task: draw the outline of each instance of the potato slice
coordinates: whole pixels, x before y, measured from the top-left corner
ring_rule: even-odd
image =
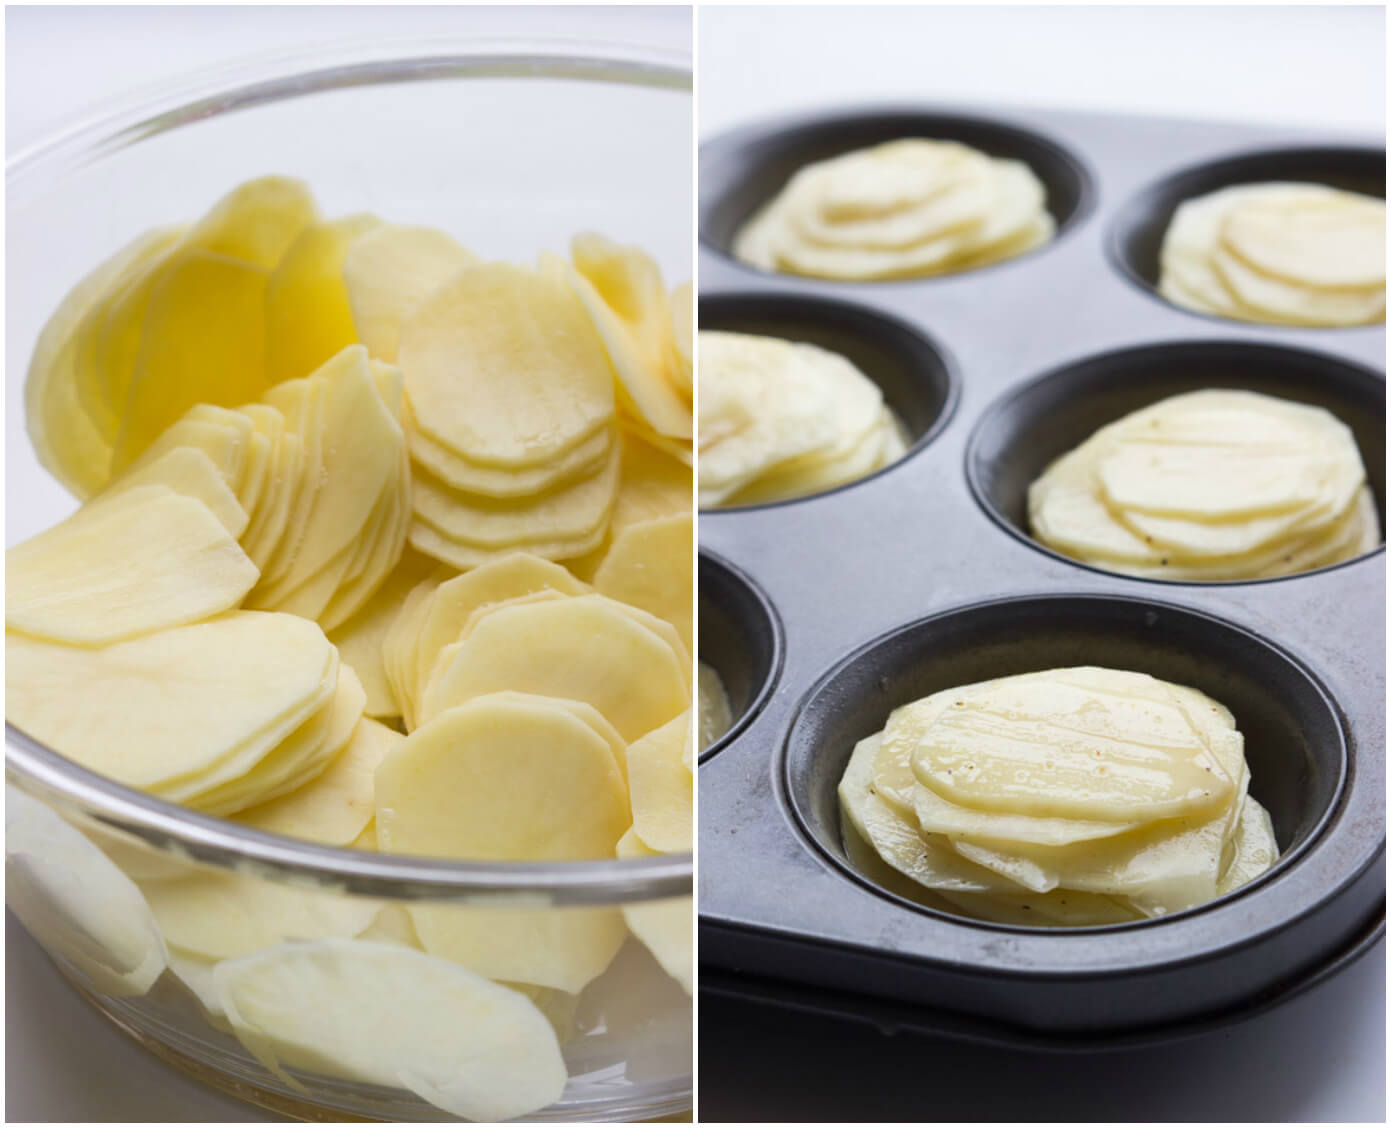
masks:
[[[699,662],[697,668],[697,693],[699,736],[699,746],[702,751],[714,743],[729,730],[733,722],[732,711],[729,698],[722,679],[715,667],[704,662]]]
[[[197,404],[233,405],[258,398],[267,385],[264,363],[264,308],[267,279],[265,270],[239,260],[202,251],[189,251],[172,262],[150,294],[139,351],[112,456],[113,474],[125,468],[190,407]]]
[[[1235,832],[1233,857],[1218,882],[1218,895],[1224,895],[1250,882],[1270,869],[1278,859],[1280,853],[1269,814],[1256,800],[1248,795],[1242,805],[1239,821]]]
[[[133,276],[168,249],[182,234],[180,227],[157,229],[137,238],[80,280],[45,323],[32,354],[26,379],[24,397],[27,430],[40,462],[74,495],[83,499],[102,487],[108,479],[114,429],[107,431],[88,415],[79,398],[77,368],[79,330],[98,314],[99,308]]]
[[[533,467],[558,459],[613,420],[614,396],[608,358],[578,298],[561,283],[525,269],[504,264],[486,264],[463,269],[413,309],[402,325],[399,355],[407,395],[420,430],[441,445],[473,463],[500,468]]]
[[[355,841],[375,816],[374,800],[375,774],[378,765],[406,739],[392,729],[364,717],[356,726],[349,742],[321,774],[297,789],[272,800],[240,811],[236,820],[256,829],[335,846],[347,845]]]
[[[484,860],[575,860],[611,857],[629,819],[626,789],[609,744],[564,707],[538,701],[484,697],[443,712],[417,730],[378,768],[376,793],[378,844],[386,852]],[[623,942],[622,915],[611,909],[513,909],[413,904],[408,908],[425,949],[489,976],[576,992],[603,971]]]
[[[439,532],[424,521],[414,521],[410,527],[409,542],[416,550],[431,556],[456,571],[460,572],[479,567],[513,551],[524,550],[531,554],[558,561],[565,561],[591,553],[603,542],[606,532],[605,525],[601,523],[591,535],[567,540],[551,540],[529,541],[523,545],[513,544],[495,548],[488,548],[462,544]]]
[[[631,525],[618,535],[593,580],[596,590],[610,597],[646,610],[675,626],[688,653],[693,649],[693,579],[691,562],[694,558],[694,523],[690,514]]]
[[[235,611],[206,622],[175,628],[92,651],[7,634],[7,716],[21,730],[88,768],[130,786],[151,789],[206,772],[235,749],[270,750],[320,708],[335,684],[324,679],[336,675],[336,655],[317,625],[291,616]],[[73,708],[73,685],[83,686],[82,709]]]
[[[287,945],[219,965],[214,974],[218,992],[237,1035],[267,1068],[286,1080],[285,1067],[371,1084],[405,1088],[454,1117],[493,1123],[535,1112],[559,1099],[568,1077],[553,1030],[538,1008],[522,995],[444,961],[394,945],[340,940]]]
[[[689,738],[692,719],[689,710],[632,743],[627,747],[627,762],[633,819],[632,831],[647,848],[664,853],[690,851],[692,847],[693,775],[681,759]]]
[[[1231,800],[1232,782],[1164,683],[1147,675],[1084,667],[1001,678],[978,689],[958,689],[945,709],[922,731],[911,761],[916,781],[952,802],[982,811],[1119,823],[1194,816],[1224,808]]]
[[[478,258],[442,230],[385,223],[354,240],[343,263],[343,276],[357,339],[364,344],[373,357],[393,363],[397,360],[401,320],[422,300],[459,270],[479,262]]]
[[[78,646],[99,646],[203,620],[236,606],[257,580],[256,568],[214,513],[200,501],[162,486],[142,486],[90,505],[58,525],[7,551],[6,627],[35,637]]]
[[[671,370],[673,384],[688,400],[692,398],[694,359],[694,320],[695,316],[693,284],[689,281],[680,285],[672,292],[671,303],[673,314],[673,331],[678,361]]]
[[[364,213],[312,224],[303,229],[281,258],[270,276],[265,295],[265,371],[269,385],[308,376],[346,346],[357,342],[343,271],[345,259],[355,240],[380,225],[380,219]]]
[[[650,952],[665,971],[677,981],[688,995],[693,994],[694,979],[693,920],[693,898],[679,897],[659,901],[627,902],[621,908],[629,928]],[[621,859],[658,856],[658,852],[649,849],[631,828],[618,842],[617,853]]]
[[[107,486],[92,502],[97,505],[139,487],[156,486],[165,487],[182,496],[201,502],[217,519],[231,537],[239,539],[249,525],[248,510],[229,487],[218,468],[204,450],[196,447],[177,447],[163,453],[157,458],[127,472]]]
[[[386,670],[382,646],[409,592],[435,569],[435,561],[410,551],[402,558],[389,577],[359,612],[343,624],[328,632],[329,639],[337,647],[344,662],[353,667],[360,678],[367,694],[365,712],[368,717],[392,717],[402,715]]]
[[[565,276],[585,306],[605,346],[619,383],[623,405],[639,422],[659,434],[678,439],[691,439],[693,432],[690,406],[678,391],[676,343],[670,302],[656,261],[636,248],[623,247],[593,232],[576,236],[570,245],[574,266]]]
[[[288,940],[316,940],[354,937],[370,925],[380,909],[381,902],[221,871],[203,870],[190,876],[172,880],[146,882],[141,886],[168,944],[174,948],[203,959],[224,960],[250,955]]]
[[[229,489],[236,493],[244,479],[251,436],[255,426],[243,413],[200,403],[191,408],[176,422],[164,431],[117,479],[123,479],[159,460],[172,451],[187,448],[199,450],[211,460]]]
[[[558,697],[592,704],[629,743],[670,720],[690,706],[689,675],[668,643],[613,605],[583,597],[511,607],[493,612],[476,625],[448,666],[439,670],[421,713],[425,719],[477,697],[506,689]]]
[[[95,989],[114,998],[146,995],[168,964],[169,954],[147,902],[136,885],[75,828],[38,800],[7,784],[6,791],[6,899],[8,907],[50,954],[57,954],[78,970]]]
[[[300,233],[318,218],[318,208],[305,182],[281,176],[266,176],[245,182],[220,199],[189,233],[190,242],[206,250],[240,259],[268,270],[275,267]]]
[[[303,446],[297,434],[282,433],[276,442],[263,496],[255,511],[242,540],[243,547],[262,571],[263,576],[278,548],[289,517],[304,461]]]

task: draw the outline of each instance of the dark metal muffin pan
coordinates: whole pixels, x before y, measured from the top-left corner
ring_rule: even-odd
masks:
[[[1385,552],[1279,581],[1195,584],[1130,578],[1081,565],[1032,542],[1023,523],[1026,486],[1048,462],[1108,421],[1169,395],[1203,386],[1247,388],[1327,407],[1353,428],[1385,518],[1385,328],[1314,330],[1233,323],[1176,309],[1153,293],[1159,237],[1181,199],[1243,180],[1310,179],[1384,194],[1382,144],[1247,127],[1059,112],[964,112],[897,106],[762,122],[705,144],[700,161],[701,325],[808,340],[850,354],[881,386],[916,440],[905,459],[869,478],[808,499],[701,513],[701,657],[724,672],[745,715],[700,761],[700,959],[726,990],[777,990],[883,1015],[926,1029],[1087,1045],[1111,1038],[1167,1037],[1253,1012],[1342,965],[1385,914]],[[1087,663],[1137,669],[1203,689],[1231,707],[1246,738],[1254,794],[1270,809],[1283,856],[1271,873],[1214,903],[1151,922],[1066,930],[988,925],[902,899],[858,873],[843,854],[835,789],[854,742],[881,727],[892,708],[940,688],[1029,669]],[[858,285],[769,274],[735,262],[727,252],[736,229],[802,163],[907,134],[953,138],[1033,164],[1047,184],[1060,235],[1040,250],[972,273]]]

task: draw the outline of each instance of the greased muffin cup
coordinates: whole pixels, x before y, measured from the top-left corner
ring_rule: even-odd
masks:
[[[1033,541],[1024,522],[1025,490],[1051,459],[1126,412],[1197,386],[1242,387],[1328,408],[1353,429],[1385,523],[1384,326],[1331,330],[1245,325],[1187,313],[1152,293],[1162,221],[1182,199],[1245,178],[1307,178],[1384,194],[1381,144],[1288,131],[1116,116],[894,105],[760,122],[706,142],[701,151],[701,325],[767,333],[853,350],[892,403],[936,405],[904,459],[871,477],[818,496],[701,515],[702,658],[735,669],[723,575],[735,572],[768,610],[739,618],[748,654],[777,645],[771,688],[705,755],[700,768],[700,946],[706,989],[988,1041],[1085,1048],[1175,1037],[1251,1014],[1345,967],[1384,932],[1384,548],[1320,571],[1265,582],[1181,583],[1127,577],[1074,562]],[[880,728],[892,708],[935,691],[991,677],[1083,663],[1133,669],[1202,689],[1232,709],[1246,738],[1253,793],[1271,812],[1283,857],[1270,873],[1215,902],[1150,922],[1059,930],[991,925],[909,902],[878,886],[845,858],[836,788],[854,743]],[[949,138],[1036,163],[1060,229],[1052,243],[973,273],[892,282],[848,283],[763,274],[731,259],[729,237],[800,163],[906,134]]]

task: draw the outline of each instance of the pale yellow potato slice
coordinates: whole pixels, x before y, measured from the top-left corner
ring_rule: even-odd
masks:
[[[911,759],[915,779],[946,799],[982,811],[1127,823],[1188,817],[1224,808],[1231,800],[1232,782],[1165,683],[1146,675],[1088,666],[1001,678],[977,689],[960,689],[922,733]]]
[[[501,499],[529,497],[593,474],[606,462],[616,439],[612,428],[601,429],[566,453],[546,464],[534,467],[500,468],[472,464],[416,428],[408,405],[406,414],[408,438],[412,458],[429,474],[448,487],[463,492]]]
[[[438,532],[425,522],[415,521],[411,525],[408,541],[416,550],[428,554],[457,572],[479,567],[513,551],[523,549],[531,554],[558,561],[566,561],[592,553],[604,540],[606,528],[601,524],[592,535],[569,540],[537,541],[497,548],[483,548],[461,544]]]
[[[249,955],[289,940],[301,941],[353,937],[369,927],[380,909],[382,902],[222,871],[202,870],[193,875],[173,880],[144,882],[142,889],[169,946],[205,960],[226,960]]]
[[[264,268],[205,251],[189,251],[171,262],[151,292],[138,355],[113,452],[111,467],[116,474],[130,464],[191,406],[204,403],[230,406],[258,398],[267,385],[264,363],[264,312],[267,278]]]
[[[614,414],[614,393],[608,358],[579,300],[564,284],[532,271],[502,263],[466,267],[414,308],[402,325],[398,358],[419,430],[471,462],[498,468],[534,467],[558,458],[608,424]]]
[[[358,613],[328,633],[329,639],[338,649],[343,661],[355,669],[368,695],[364,711],[367,716],[379,718],[400,716],[401,712],[385,666],[384,643],[411,590],[435,570],[435,561],[409,551],[401,559],[388,578]]]
[[[418,695],[430,681],[443,649],[461,638],[465,626],[479,609],[532,593],[547,591],[578,596],[589,591],[588,585],[576,580],[563,566],[523,552],[512,553],[435,586],[421,609],[414,642],[414,684],[412,695]]]
[[[332,698],[312,717],[265,755],[243,770],[221,771],[207,778],[183,781],[158,788],[158,794],[200,810],[224,816],[274,799],[302,787],[322,774],[348,743],[362,715],[365,693],[350,667],[339,665]]]
[[[423,686],[419,686],[416,670],[416,644],[427,609],[427,604],[434,591],[442,581],[438,576],[431,576],[412,589],[406,597],[382,644],[383,667],[393,696],[401,711],[401,715],[408,731],[416,727],[417,697]]]
[[[692,441],[672,438],[660,435],[620,415],[619,420],[620,429],[626,437],[632,437],[681,462],[688,467],[694,467],[695,457]]]
[[[379,499],[376,527],[359,541],[357,554],[342,583],[317,617],[326,630],[334,630],[359,613],[389,578],[399,563],[407,547],[409,530],[412,524],[411,483],[408,459],[402,447],[398,466]]]
[[[6,792],[6,905],[45,950],[68,961],[97,990],[114,998],[146,995],[168,964],[168,951],[147,902],[137,886],[94,845],[46,805],[8,784]]]
[[[214,513],[202,502],[162,486],[140,486],[85,508],[70,518],[6,552],[6,627],[41,639],[81,646],[100,646],[206,619],[236,606],[256,581],[257,569]]]
[[[659,434],[678,439],[690,439],[693,434],[691,410],[679,392],[679,378],[673,373],[678,363],[671,304],[655,260],[636,248],[621,246],[595,233],[576,235],[571,244],[573,267],[565,277],[582,301],[603,341],[618,382],[620,397],[626,410],[644,425]]]
[[[1007,881],[955,854],[943,839],[926,839],[919,834],[917,827],[884,801],[875,784],[875,764],[880,752],[881,734],[874,734],[856,744],[838,789],[842,813],[850,825],[887,865],[919,885],[930,889],[975,892],[1002,891],[1011,888]]]
[[[256,762],[318,710],[333,690],[337,656],[317,625],[291,616],[235,611],[205,622],[176,628],[95,650],[62,646],[11,633],[6,638],[7,717],[20,729],[89,769],[131,786],[149,789],[205,773],[237,749]],[[81,708],[73,708],[73,686],[82,686]]]
[[[280,543],[291,511],[304,460],[303,446],[298,435],[286,432],[280,435],[276,441],[263,495],[242,538],[243,547],[262,570],[263,576]]]
[[[1222,228],[1222,243],[1263,274],[1322,289],[1353,290],[1385,285],[1386,274],[1385,251],[1386,213],[1384,200],[1316,185],[1305,185],[1282,196],[1264,196],[1228,213]]]
[[[177,980],[198,1002],[210,1024],[226,1033],[233,1033],[221,1002],[217,995],[213,977],[213,971],[218,961],[174,948],[169,951],[169,967]]]
[[[375,358],[394,363],[397,358],[401,322],[410,310],[457,271],[480,260],[443,231],[431,228],[384,224],[354,240],[343,263],[343,277],[357,337]]]
[[[562,709],[584,723],[609,745],[617,768],[626,785],[628,768],[627,761],[628,746],[613,726],[595,709],[587,703],[549,696],[543,696],[506,691],[489,695],[489,699],[500,703],[539,704],[546,707]]]
[[[186,448],[198,449],[211,460],[226,485],[235,493],[244,480],[254,424],[243,413],[200,403],[193,407],[181,418],[165,430],[117,479],[123,479],[142,470],[171,452]]]
[[[445,711],[415,731],[378,769],[376,792],[378,845],[385,852],[484,860],[577,860],[611,857],[629,819],[626,789],[609,743],[565,708],[540,702],[484,698]],[[576,992],[604,970],[621,944],[624,931],[621,915],[613,909],[527,909],[412,905],[408,908],[425,949],[489,976]]]
[[[689,281],[675,288],[671,295],[674,342],[678,361],[671,370],[672,383],[688,400],[692,399],[694,362],[694,328],[695,316],[693,284]]]
[[[77,384],[78,334],[82,326],[96,316],[100,305],[182,236],[181,228],[163,228],[138,237],[78,282],[44,324],[30,360],[24,390],[26,427],[40,462],[73,494],[82,499],[97,491],[108,479],[114,429],[99,427],[81,404]]]
[[[720,674],[713,666],[702,661],[697,664],[697,691],[699,746],[703,751],[726,733],[732,725],[733,719],[729,697]]]
[[[675,627],[664,619],[633,605],[594,592],[578,597],[585,603],[610,607],[645,628],[666,643],[683,671],[689,686],[693,672],[692,660]]]
[[[300,452],[295,480],[288,483],[290,498],[284,525],[273,556],[262,570],[262,585],[266,587],[278,583],[287,575],[297,556],[317,492],[322,484],[322,423],[326,387],[324,382],[306,377],[278,384],[266,393],[265,401],[280,410],[286,421],[286,433],[299,436]]]
[[[663,853],[690,851],[692,847],[693,795],[693,775],[682,759],[688,740],[692,719],[689,710],[628,745],[627,752],[628,778],[633,816],[632,831],[648,849]]]
[[[421,714],[428,718],[477,697],[506,689],[583,701],[595,707],[629,743],[670,720],[690,706],[689,671],[665,641],[616,606],[587,597],[498,609],[478,623],[448,665],[438,671]]]
[[[631,525],[618,534],[594,577],[595,589],[605,595],[648,611],[676,627],[687,653],[693,649],[693,598],[694,522],[690,513]]]
[[[1233,840],[1233,857],[1218,882],[1218,895],[1225,895],[1259,877],[1271,868],[1279,858],[1280,853],[1269,814],[1256,800],[1248,795],[1242,805],[1239,820]]]
[[[466,547],[493,551],[527,547],[533,543],[574,540],[602,533],[613,506],[618,487],[622,452],[613,445],[604,463],[595,473],[552,491],[531,498],[493,499],[454,490],[425,473],[417,472],[413,484],[413,501],[416,518],[443,536]]]
[[[376,767],[406,738],[395,731],[365,717],[356,726],[348,743],[319,776],[298,788],[273,800],[239,811],[237,821],[260,830],[335,846],[352,844],[375,817],[374,796]]]
[[[312,224],[304,228],[286,250],[270,276],[265,295],[265,371],[269,385],[307,376],[345,347],[357,341],[343,270],[346,257],[356,239],[380,225],[381,221],[372,215],[358,214]]]
[[[279,176],[266,176],[242,183],[220,199],[189,233],[189,241],[204,249],[237,258],[269,270],[275,267],[300,233],[318,218],[317,206],[307,185],[296,179]]]
[[[239,507],[246,516],[256,507],[265,488],[269,475],[274,443],[269,437],[259,431],[253,431],[248,440],[245,472],[236,494]],[[248,515],[245,523],[249,523]]]
[[[395,903],[386,903],[379,912],[369,927],[359,934],[359,939],[398,944],[419,951],[423,951],[409,914],[405,908]],[[354,849],[363,849],[361,845],[354,844]],[[373,837],[375,833],[372,827]]]
[[[165,487],[180,495],[199,501],[210,510],[233,539],[241,537],[249,525],[249,510],[227,484],[221,472],[204,450],[196,447],[174,447],[152,460],[128,471],[108,485],[91,503],[97,505],[134,489],[149,486]]]
[[[667,974],[677,981],[688,995],[693,994],[694,981],[693,920],[693,898],[679,897],[659,901],[627,902],[621,908],[628,927],[650,952]],[[617,843],[617,856],[624,859],[657,856],[659,852],[650,849],[633,830],[628,830]]]
[[[541,1011],[526,997],[448,962],[398,946],[361,941],[334,940],[281,946],[217,966],[216,987],[237,1036],[268,1069],[287,1080],[286,1068],[408,1090],[454,1117],[493,1123],[535,1112],[559,1099],[568,1079],[554,1031]]]
[[[1314,326],[1352,326],[1385,322],[1385,280],[1358,290],[1322,289],[1262,274],[1221,245],[1212,252],[1211,262],[1216,274],[1242,305],[1273,323]]]

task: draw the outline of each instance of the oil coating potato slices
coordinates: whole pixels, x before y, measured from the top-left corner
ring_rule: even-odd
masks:
[[[694,552],[694,524],[692,516],[688,513],[630,525],[617,536],[594,577],[594,588],[602,594],[648,611],[675,626],[688,653],[693,649],[693,581],[689,564]]]
[[[1080,667],[1008,677],[945,691],[895,710],[885,730],[857,744],[839,788],[849,853],[873,877],[883,864],[976,917],[1008,923],[1067,925],[1114,923],[1170,913],[1204,903],[1261,874],[1277,856],[1246,794],[1250,779],[1241,736],[1229,711],[1197,691],[1136,673]],[[1236,871],[1243,826],[1248,831],[1249,865]]]
[[[406,739],[399,733],[365,717],[354,727],[350,740],[320,775],[289,793],[239,812],[236,820],[257,829],[334,846],[347,845],[356,841],[373,819],[376,767]]]
[[[694,980],[693,923],[693,899],[688,896],[658,901],[634,902],[623,904],[622,911],[628,927],[650,952],[667,974],[677,981],[689,996],[693,993]],[[659,856],[659,852],[650,848],[630,829],[617,843],[617,857],[627,859]]]
[[[80,646],[100,646],[206,619],[236,606],[256,581],[257,569],[207,505],[162,486],[142,486],[89,506],[58,525],[7,551],[6,627],[40,639]]]
[[[631,743],[627,749],[627,767],[633,817],[632,831],[646,848],[665,853],[688,851],[692,849],[693,776],[682,757],[689,739],[692,718],[689,709],[666,724]]]
[[[469,461],[498,468],[536,467],[564,454],[611,422],[614,410],[613,379],[604,349],[578,298],[564,284],[530,270],[505,264],[486,264],[463,269],[414,307],[402,325],[399,358],[409,399],[419,428],[437,443]]]
[[[1046,209],[1046,190],[1033,171],[1021,162],[997,159],[957,142],[909,138],[857,150],[805,166],[736,235],[733,252],[742,261],[767,271],[854,281],[917,277],[968,270],[1017,255],[1052,239],[1056,223]]]
[[[871,473],[904,453],[896,422],[885,407],[881,390],[844,357],[812,345],[779,339],[715,331],[700,331],[701,361],[699,494],[702,507],[779,500],[840,485]]]
[[[360,214],[312,224],[303,229],[278,262],[268,280],[265,301],[265,366],[269,385],[305,377],[357,339],[343,271],[345,259],[356,240],[382,223],[372,215]]]
[[[409,1090],[451,1115],[472,1121],[495,1122],[537,1111],[559,1099],[568,1079],[554,1031],[540,1010],[523,995],[442,960],[395,945],[343,940],[285,945],[219,965],[214,974],[217,991],[236,1034],[267,1068],[284,1078],[286,1068]]]
[[[534,699],[484,697],[442,712],[413,733],[378,769],[376,791],[378,841],[383,852],[482,860],[578,860],[610,857],[629,820],[626,788],[609,743],[566,708]],[[615,909],[590,910],[462,908],[416,904],[408,908],[425,949],[490,977],[576,992],[604,970],[622,942],[622,918]]]
[[[1287,575],[1353,557],[1380,543],[1380,529],[1358,446],[1350,430],[1326,410],[1244,391],[1208,390],[1174,396],[1113,422],[1055,462],[1029,487],[1029,516],[1034,536],[1060,552],[1113,570],[1179,580],[1248,579]]]
[[[611,601],[596,597],[575,598],[500,608],[478,623],[447,664],[438,671],[423,703],[422,718],[426,720],[468,700],[498,691],[513,690],[586,702],[596,708],[629,743],[689,708],[689,659],[685,665],[669,643]]]
[[[329,701],[337,684],[337,656],[316,625],[294,617],[235,611],[203,623],[179,627],[93,650],[42,642],[16,634],[7,635],[7,717],[25,732],[93,771],[180,802],[248,772]],[[72,708],[72,685],[83,685],[82,709]]]
[[[44,804],[14,787],[6,786],[6,903],[28,930],[50,953],[58,953],[76,967],[98,991],[118,998],[147,994],[168,963],[168,952],[153,915],[138,887],[81,833]]]
[[[374,357],[393,364],[397,358],[401,321],[422,300],[462,268],[478,263],[477,257],[444,232],[432,228],[384,224],[359,236],[350,244],[342,270],[356,336]]]
[[[1160,254],[1160,293],[1175,304],[1201,312],[1243,321],[1320,327],[1379,323],[1385,320],[1385,200],[1316,184],[1275,182],[1237,185],[1186,201],[1178,207],[1165,234]]]

